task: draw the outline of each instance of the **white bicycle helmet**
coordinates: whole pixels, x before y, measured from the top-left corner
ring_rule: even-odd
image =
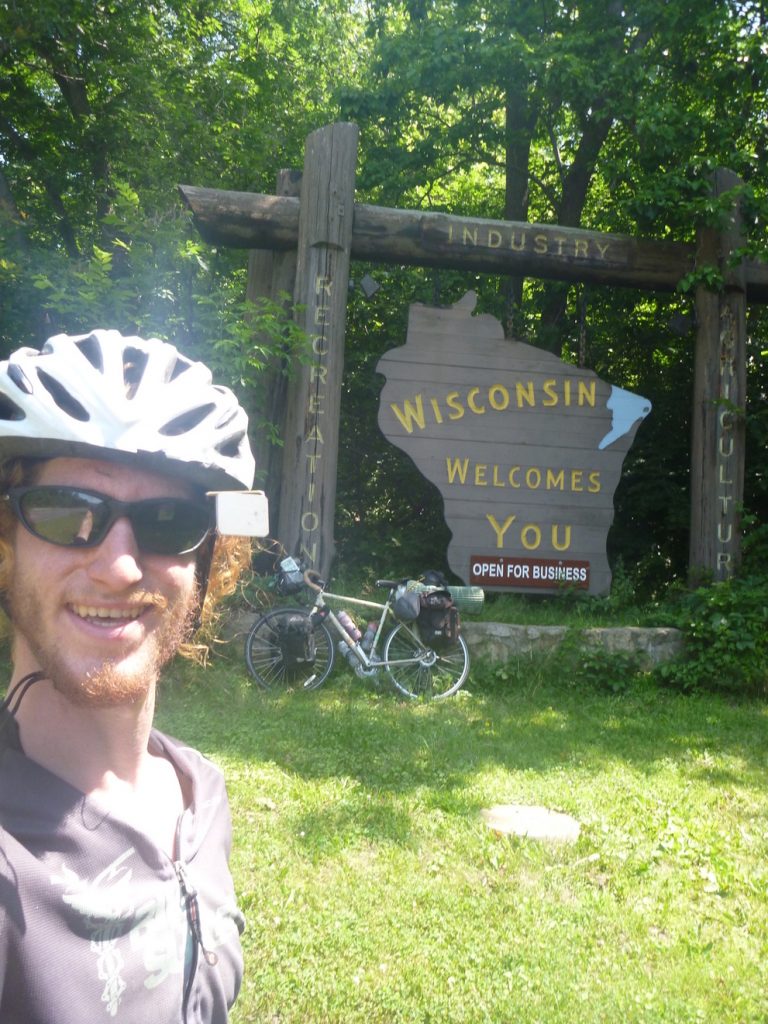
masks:
[[[147,340],[111,330],[95,330],[89,334],[74,336],[60,334],[50,338],[40,351],[22,347],[0,364],[0,459],[18,456],[48,458],[63,456],[106,457],[181,477],[209,491],[247,489],[253,485],[255,466],[247,435],[247,416],[230,389],[213,384],[210,372],[202,363],[189,360],[171,345],[154,338]]]

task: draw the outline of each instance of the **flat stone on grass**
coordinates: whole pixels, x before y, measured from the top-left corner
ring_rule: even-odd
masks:
[[[484,822],[495,832],[522,836],[535,839],[572,842],[578,839],[580,832],[580,823],[567,814],[550,810],[544,807],[510,804],[506,805],[496,805],[481,812]]]

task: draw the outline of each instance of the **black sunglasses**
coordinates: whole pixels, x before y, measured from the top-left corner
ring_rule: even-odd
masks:
[[[102,542],[115,522],[123,516],[130,521],[138,547],[142,552],[163,555],[180,555],[192,552],[202,544],[213,525],[211,510],[203,504],[180,498],[155,498],[131,502],[122,502],[99,492],[61,485],[41,485],[10,488],[6,496],[20,522],[35,536],[56,545],[67,547],[96,547]]]

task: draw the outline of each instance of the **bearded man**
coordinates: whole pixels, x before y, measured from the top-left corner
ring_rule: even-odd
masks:
[[[234,490],[252,498],[241,533],[266,533],[263,494],[250,491],[255,467],[247,436],[247,417],[230,390],[213,385],[210,372],[166,343],[97,330],[87,335],[51,337],[41,351],[21,349],[0,365],[0,601],[11,623],[13,672],[7,696],[0,710],[0,1021],[7,1024],[96,1024],[99,1020],[143,1024],[225,1024],[243,975],[239,934],[243,926],[228,865],[232,827],[222,774],[202,755],[152,727],[159,675],[251,556],[248,542],[217,531],[217,515]]]

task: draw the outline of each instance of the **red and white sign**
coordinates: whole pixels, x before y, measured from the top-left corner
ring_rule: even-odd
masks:
[[[590,562],[585,560],[546,559],[506,556],[472,555],[470,561],[469,583],[485,588],[522,589],[542,589],[551,590],[560,587],[571,587],[579,589],[589,589],[590,577]]]

